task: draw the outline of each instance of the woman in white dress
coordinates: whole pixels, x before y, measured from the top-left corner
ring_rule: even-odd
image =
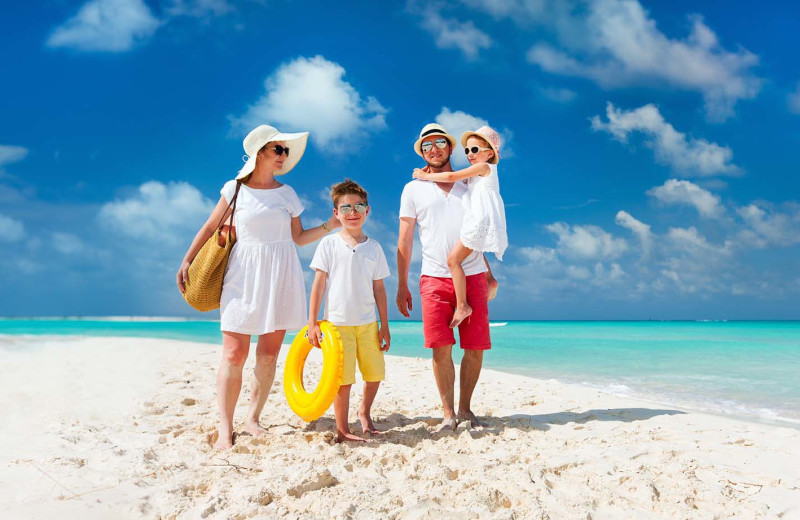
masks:
[[[305,230],[299,217],[304,208],[291,186],[278,182],[275,177],[286,173],[297,164],[305,149],[308,133],[283,134],[269,125],[261,125],[247,135],[243,144],[248,160],[235,179],[227,182],[221,190],[221,198],[206,223],[197,234],[185,256],[177,276],[178,288],[183,291],[190,264],[204,243],[214,232],[218,223],[230,214],[229,205],[240,182],[234,218],[237,240],[231,252],[223,285],[220,313],[223,342],[223,354],[217,377],[218,402],[220,413],[216,449],[227,449],[233,445],[233,415],[241,388],[243,368],[249,352],[251,336],[258,335],[252,392],[245,430],[256,437],[267,432],[259,423],[259,418],[274,380],[277,357],[287,329],[302,329],[307,317],[306,300],[303,271],[294,245],[302,246],[318,240],[340,224],[334,216],[320,226]]]

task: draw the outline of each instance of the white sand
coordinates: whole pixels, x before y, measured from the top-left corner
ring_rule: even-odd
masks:
[[[473,400],[476,413],[487,417],[488,428],[471,430],[463,424],[449,434],[433,433],[441,414],[429,360],[388,357],[386,381],[373,407],[378,428],[389,430],[368,444],[333,444],[333,412],[308,425],[293,414],[285,402],[279,375],[261,419],[269,434],[259,439],[240,434],[233,450],[219,454],[209,448],[216,424],[215,377],[219,346],[150,339],[20,339],[16,350],[0,350],[0,404],[4,413],[0,433],[0,505],[2,518],[390,518],[394,519],[505,518],[597,519],[642,518],[800,518],[800,431],[677,410],[667,406],[615,397],[582,388],[485,370]],[[239,432],[249,398],[248,374],[236,418]],[[360,401],[360,387],[354,386],[353,411]]]

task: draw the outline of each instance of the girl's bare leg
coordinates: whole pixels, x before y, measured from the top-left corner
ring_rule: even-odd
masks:
[[[213,448],[218,450],[231,448],[233,444],[233,419],[236,403],[241,390],[243,368],[249,352],[250,337],[249,335],[223,331],[223,348],[222,357],[217,376],[217,397],[220,416],[218,427],[218,438]]]
[[[449,327],[455,328],[472,313],[472,308],[467,304],[466,277],[461,264],[473,251],[468,248],[459,240],[448,257],[447,261],[451,274],[456,295],[456,302],[457,306],[452,320]]]

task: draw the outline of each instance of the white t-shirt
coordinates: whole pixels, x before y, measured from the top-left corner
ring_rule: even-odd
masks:
[[[422,275],[451,278],[451,274],[447,264],[447,258],[459,239],[464,214],[462,206],[462,198],[468,189],[462,181],[454,183],[449,193],[444,192],[436,183],[416,179],[405,185],[402,193],[399,214],[400,218],[408,217],[416,219],[416,223],[419,227],[419,236],[422,248]],[[483,273],[487,271],[481,252],[473,252],[461,264],[467,276]]]
[[[373,281],[386,278],[390,274],[387,260],[379,243],[371,238],[353,248],[337,233],[323,237],[318,246],[310,265],[312,269],[324,271],[328,274],[326,286],[325,309],[325,319],[331,321],[334,325],[349,326],[365,325],[377,321],[376,306],[373,289]]]

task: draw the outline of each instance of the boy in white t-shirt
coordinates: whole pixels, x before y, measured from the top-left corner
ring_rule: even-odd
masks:
[[[333,213],[342,225],[340,232],[323,238],[318,245],[310,266],[316,273],[311,292],[309,307],[308,338],[317,347],[322,338],[317,322],[319,307],[325,295],[325,318],[336,326],[342,337],[344,359],[341,386],[334,402],[338,441],[362,441],[366,440],[351,433],[349,427],[349,399],[351,386],[355,381],[356,359],[365,383],[363,400],[358,415],[364,433],[378,434],[370,415],[371,407],[381,382],[385,377],[384,352],[390,348],[390,336],[387,311],[387,299],[383,279],[389,276],[388,264],[380,244],[364,234],[362,228],[369,211],[366,191],[354,181],[348,179],[331,187],[331,196],[334,206]],[[376,305],[381,324],[378,328],[375,310]]]

